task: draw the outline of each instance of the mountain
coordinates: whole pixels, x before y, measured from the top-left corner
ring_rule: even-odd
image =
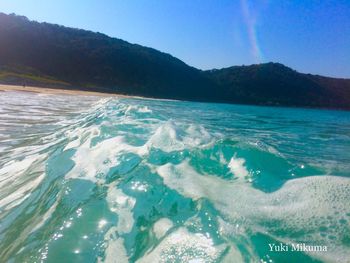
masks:
[[[134,44],[118,39],[109,37],[103,34],[44,23],[33,22],[24,17],[0,14],[0,67],[6,80],[15,82],[19,80],[35,84],[42,85],[74,87],[92,90],[113,92],[156,97],[168,97],[181,99],[204,100],[210,93],[211,83],[202,75],[200,71],[169,55],[153,49]]]
[[[0,13],[0,83],[34,85],[38,86],[88,90],[163,98],[216,102],[239,103],[253,104],[350,109],[350,79],[337,79],[299,73],[278,63],[270,63],[247,66],[237,66],[216,70],[203,71],[190,66],[170,55],[151,48],[129,43],[123,40],[109,37],[103,34],[51,24],[31,21],[25,17]]]
[[[279,63],[266,63],[264,64],[245,66],[235,66],[218,70],[211,70],[206,72],[210,79],[223,88],[225,96],[230,98],[234,102],[262,105],[273,105],[290,106],[350,109],[350,79],[339,79],[307,74],[303,74],[289,68]]]

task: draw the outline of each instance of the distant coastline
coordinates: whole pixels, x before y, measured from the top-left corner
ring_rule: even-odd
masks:
[[[12,91],[27,92],[28,92],[57,95],[79,95],[92,96],[113,97],[118,97],[127,98],[136,97],[134,96],[130,96],[119,94],[105,93],[101,92],[89,91],[71,89],[55,88],[49,88],[30,86],[8,85],[6,85],[0,84],[0,92]]]
[[[280,63],[273,62],[244,66],[234,66],[220,69],[202,70],[193,67],[171,55],[151,48],[131,43],[99,33],[45,23],[39,23],[17,15],[8,15],[0,12],[0,84],[19,85],[67,90],[76,94],[76,90],[110,94],[119,94],[159,99],[220,103],[286,107],[314,108],[350,110],[350,79],[342,79],[301,73]]]
[[[138,96],[133,96],[129,95],[106,92],[89,91],[77,89],[70,89],[58,88],[46,87],[28,86],[14,85],[4,84],[0,84],[0,95],[2,91],[3,92],[28,92],[41,94],[54,95],[62,95],[85,96],[91,96],[110,97],[123,98],[144,99],[151,100],[174,101],[179,101],[172,99],[164,99],[148,97]]]

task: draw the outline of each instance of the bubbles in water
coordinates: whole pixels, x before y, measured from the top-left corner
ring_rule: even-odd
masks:
[[[5,260],[22,262],[28,259],[35,261],[55,259],[59,253],[66,260],[97,260],[101,262],[113,262],[117,257],[119,262],[214,262],[273,261],[273,256],[265,253],[256,255],[257,243],[253,236],[259,234],[279,242],[303,242],[328,245],[330,253],[310,256],[326,261],[337,260],[341,262],[350,257],[348,250],[349,232],[349,199],[348,158],[346,154],[347,136],[346,120],[338,113],[332,114],[332,121],[338,121],[339,129],[332,132],[337,141],[316,140],[312,134],[330,125],[327,121],[328,112],[316,116],[317,126],[297,127],[287,122],[291,118],[305,118],[292,110],[280,109],[276,115],[286,117],[281,119],[275,117],[273,108],[243,108],[236,106],[124,99],[76,98],[24,95],[21,103],[7,94],[1,98],[0,149],[5,153],[0,156],[0,232],[3,238],[0,244],[0,256]],[[314,176],[334,173],[342,176]],[[14,240],[13,235],[16,232],[22,233]]]

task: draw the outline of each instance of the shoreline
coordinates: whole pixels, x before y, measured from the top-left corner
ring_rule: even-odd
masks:
[[[107,93],[91,91],[75,90],[66,89],[58,88],[47,88],[31,86],[27,86],[23,87],[24,86],[14,85],[0,84],[0,92],[16,91],[23,92],[29,92],[42,94],[59,95],[78,95],[93,96],[110,97],[131,98],[135,98],[135,96],[130,96],[119,94]]]
[[[16,92],[30,92],[39,94],[54,95],[92,96],[101,97],[108,97],[136,99],[156,100],[174,102],[191,102],[202,103],[221,104],[234,105],[260,107],[275,107],[287,109],[292,109],[317,110],[336,111],[340,111],[349,112],[349,109],[337,108],[330,108],[299,106],[270,105],[248,104],[240,103],[218,102],[193,101],[189,100],[170,99],[162,98],[146,97],[134,95],[127,95],[115,93],[100,92],[94,91],[89,91],[69,89],[59,88],[51,88],[32,86],[26,86],[24,87],[20,85],[0,84],[0,95],[2,91],[3,92],[15,91]]]
[[[78,95],[89,96],[112,97],[124,98],[141,99],[153,100],[172,101],[186,101],[184,100],[168,99],[162,98],[146,97],[134,95],[127,95],[115,93],[100,92],[94,91],[89,91],[69,89],[57,88],[50,88],[31,86],[26,86],[24,87],[20,85],[0,84],[0,95],[2,91],[3,92],[15,91],[18,92],[28,92],[41,94],[54,95]]]

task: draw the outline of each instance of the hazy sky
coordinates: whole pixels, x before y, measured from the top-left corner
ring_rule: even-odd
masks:
[[[13,13],[27,16],[31,20],[51,22],[68,26],[98,31],[130,42],[152,47],[171,54],[191,65],[202,69],[219,68],[238,65],[273,61],[283,63],[299,71],[339,77],[350,77],[350,0],[236,0],[96,0],[0,0],[0,12]]]

